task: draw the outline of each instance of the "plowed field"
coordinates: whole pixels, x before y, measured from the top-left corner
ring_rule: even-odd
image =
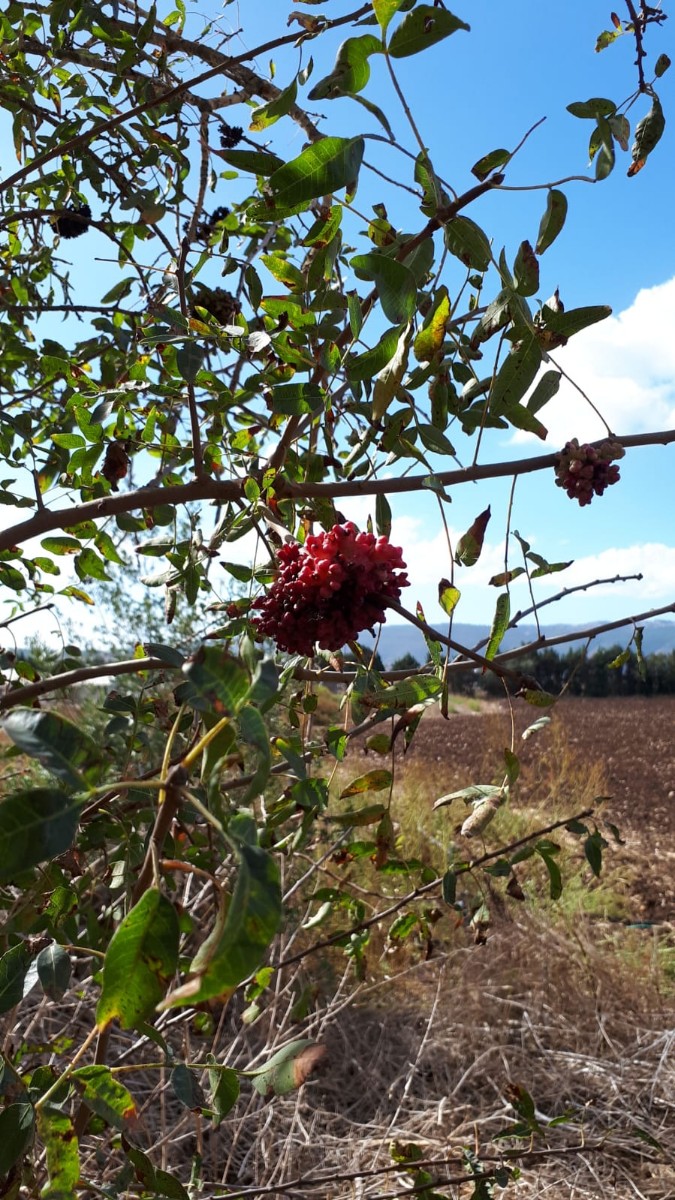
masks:
[[[625,865],[633,919],[675,921],[675,697],[614,699],[563,699],[551,712],[549,727],[523,742],[521,732],[545,712],[515,700],[516,749],[522,764],[517,803],[541,809],[541,797],[555,789],[559,777],[562,801],[569,799],[570,814],[575,811],[576,792],[588,774],[594,795],[607,796],[597,815],[617,825],[626,844],[611,851]],[[503,773],[503,749],[511,742],[511,718],[507,702],[486,702],[479,712],[462,711],[450,715],[448,722],[432,713],[426,714],[403,763],[403,772],[419,776],[420,772],[438,788],[438,795],[478,782],[489,783]]]

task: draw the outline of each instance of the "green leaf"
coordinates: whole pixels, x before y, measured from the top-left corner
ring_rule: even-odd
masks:
[[[305,1081],[311,1072],[323,1058],[326,1052],[323,1046],[305,1039],[301,1039],[291,1043],[278,1052],[263,1066],[250,1073],[253,1085],[264,1098],[270,1095],[284,1095],[300,1087]]]
[[[558,370],[549,370],[542,375],[530,396],[527,403],[527,407],[530,412],[535,413],[539,411],[559,390],[562,376]]]
[[[350,263],[358,278],[373,281],[377,288],[382,310],[387,320],[395,324],[410,321],[416,309],[417,289],[415,279],[410,269],[396,259],[374,251],[370,253],[354,256]]]
[[[609,30],[603,30],[598,36],[595,47],[595,52],[599,53],[613,43],[618,38],[622,36],[624,29],[620,26]]]
[[[82,803],[66,793],[57,789],[39,788],[12,794],[0,801],[0,883],[10,882],[15,876],[39,863],[55,858],[71,846],[77,829]]]
[[[87,1107],[114,1128],[124,1130],[131,1121],[135,1120],[137,1113],[136,1105],[129,1091],[113,1076],[110,1067],[102,1064],[93,1064],[74,1070],[72,1078],[83,1087],[83,1097]]]
[[[364,692],[360,699],[363,704],[377,709],[392,708],[410,708],[419,703],[435,699],[443,688],[442,681],[434,676],[419,676],[396,682],[388,687],[374,691]]]
[[[272,856],[257,846],[240,844],[240,864],[234,891],[226,911],[222,908],[210,937],[200,948],[190,966],[190,979],[166,998],[161,1007],[166,1008],[202,1002],[217,997],[228,996],[238,984],[258,968],[281,920],[281,894],[278,868]]]
[[[131,1028],[150,1014],[162,998],[178,964],[179,927],[177,914],[171,902],[155,887],[147,891],[124,919],[114,934],[106,953],[103,968],[102,993],[96,1009],[97,1026],[103,1029],[116,1017],[123,1028]]]
[[[6,1176],[12,1167],[31,1147],[34,1137],[35,1124],[34,1111],[32,1105],[27,1103],[14,1103],[5,1108],[0,1114],[0,1177]]]
[[[182,377],[187,382],[193,385],[203,365],[205,352],[203,347],[195,341],[185,341],[178,349],[176,355],[176,364]]]
[[[668,70],[671,65],[671,60],[667,54],[663,53],[659,55],[659,56],[655,64],[654,71],[656,78],[660,78]]]
[[[445,795],[436,800],[432,806],[434,810],[450,805],[456,800],[460,799],[466,804],[481,803],[489,799],[495,799],[503,795],[503,787],[496,785],[484,785],[476,784]]]
[[[404,913],[393,922],[388,932],[388,937],[390,941],[397,942],[404,941],[418,925],[419,917],[417,913]]]
[[[605,305],[591,306],[570,310],[566,312],[554,312],[548,305],[544,305],[542,311],[546,329],[566,337],[570,337],[592,325],[611,316],[612,312],[611,307]]]
[[[432,425],[424,424],[419,424],[417,429],[420,439],[425,448],[432,453],[448,456],[455,456],[455,448],[444,433],[439,430]]]
[[[389,362],[380,371],[375,381],[372,397],[372,417],[375,422],[382,419],[392,401],[396,396],[406,370],[409,356],[409,348],[411,332],[411,328],[408,323],[400,334],[395,351]]]
[[[505,586],[512,581],[525,573],[525,567],[518,567],[495,575],[488,581],[490,586],[501,587]]]
[[[592,98],[585,102],[575,102],[567,106],[567,110],[571,115],[583,119],[597,119],[601,117],[608,117],[614,114],[616,110],[616,105],[610,99],[597,97]]]
[[[509,592],[501,593],[497,599],[495,611],[490,632],[488,644],[485,651],[485,656],[489,661],[494,658],[499,649],[510,620],[510,601]]]
[[[5,563],[0,563],[0,586],[4,586],[16,591],[20,591],[24,589],[26,585],[26,580],[21,572],[16,568]]]
[[[241,662],[225,651],[216,647],[201,647],[195,656],[183,665],[182,671],[186,681],[177,688],[176,697],[179,703],[187,702],[198,711],[212,711],[222,715],[236,714],[250,691],[250,680],[247,671]]]
[[[24,981],[30,961],[30,956],[26,947],[23,943],[19,943],[7,951],[0,959],[0,1014],[9,1011],[21,1002],[23,996]]]
[[[185,1063],[178,1063],[171,1072],[170,1081],[174,1092],[177,1098],[182,1105],[192,1111],[200,1111],[205,1102],[204,1096],[196,1075]]]
[[[94,743],[81,727],[55,712],[47,712],[26,708],[16,708],[2,720],[1,727],[22,752],[38,760],[44,768],[71,787],[82,787],[82,782],[79,771],[96,758],[98,753]]]
[[[386,806],[382,804],[372,804],[357,810],[329,816],[328,820],[344,828],[366,826],[378,823],[387,811]]]
[[[526,702],[535,707],[551,707],[556,703],[557,697],[541,689],[531,688],[527,688],[521,693]]]
[[[375,769],[356,778],[340,792],[341,799],[371,791],[385,790],[392,785],[392,776],[390,771],[383,769]]]
[[[534,434],[544,441],[548,434],[546,427],[539,420],[529,408],[520,404],[516,404],[503,410],[502,416],[514,427]]]
[[[280,210],[291,209],[322,196],[333,193],[345,187],[353,191],[357,182],[364,150],[364,138],[350,138],[326,137],[308,147],[297,157],[274,172],[270,178],[269,185],[275,208]]]
[[[389,40],[388,53],[394,58],[401,58],[413,55],[439,42],[459,30],[469,31],[470,27],[446,9],[427,4],[421,4],[408,12]]]
[[[244,805],[262,793],[268,781],[271,765],[271,753],[269,731],[258,709],[247,703],[240,709],[237,720],[241,737],[244,742],[255,747],[258,757],[257,765],[250,784],[246,790],[242,799]]]
[[[392,517],[391,509],[386,496],[382,493],[376,496],[375,511],[375,519],[376,529],[378,536],[389,537],[391,533]]]
[[[471,173],[482,182],[485,179],[494,171],[504,166],[510,161],[512,154],[510,151],[503,149],[497,149],[482,157],[471,169]]]
[[[627,647],[611,661],[607,665],[608,669],[619,669],[625,665],[630,659],[631,654],[629,646]]]
[[[515,287],[518,294],[524,296],[534,295],[539,289],[539,264],[535,253],[529,241],[525,240],[521,243],[514,262],[514,271]]]
[[[38,977],[45,993],[51,1000],[60,1001],[70,986],[71,972],[71,964],[69,955],[58,943],[54,942],[40,952],[36,961],[36,966]]]
[[[652,106],[648,113],[638,123],[635,129],[634,142],[631,150],[632,164],[628,172],[629,177],[636,174],[644,165],[648,157],[662,137],[665,127],[665,119],[660,101],[657,95],[652,91]]]
[[[534,381],[541,366],[542,356],[541,349],[536,339],[529,330],[522,330],[522,336],[504,360],[494,381],[490,394],[490,413],[494,416],[509,415],[508,411],[516,406],[526,393]]]
[[[546,208],[541,220],[535,249],[537,254],[541,255],[555,240],[563,228],[567,216],[568,204],[566,195],[561,191],[554,189],[550,189],[547,194],[547,201]]]
[[[368,83],[370,76],[369,56],[383,52],[382,42],[371,34],[367,34],[360,37],[346,39],[339,48],[333,70],[315,85],[308,94],[308,100],[315,101],[359,93]]]
[[[284,165],[284,161],[273,153],[235,149],[222,153],[222,157],[225,162],[239,170],[265,177],[270,176]]]
[[[447,288],[443,286],[436,291],[433,308],[426,318],[424,325],[415,338],[413,345],[413,352],[418,362],[430,362],[442,347],[445,338],[446,326],[451,310]]]
[[[125,298],[132,290],[134,283],[136,282],[135,277],[128,277],[115,284],[101,299],[101,304],[107,304]]]
[[[295,103],[297,95],[297,78],[294,78],[290,85],[281,91],[278,96],[268,103],[255,109],[251,115],[250,130],[254,132],[260,132],[264,130],[288,113]]]
[[[550,886],[550,897],[553,901],[559,899],[563,889],[561,872],[559,867],[553,856],[555,852],[548,848],[550,843],[538,842],[535,849],[544,862],[548,870]]]
[[[355,383],[369,380],[383,370],[392,359],[396,353],[401,335],[401,331],[399,327],[387,329],[376,345],[372,348],[360,355],[349,359],[347,363],[347,372],[350,382]]]
[[[444,238],[447,249],[466,266],[473,270],[484,271],[488,269],[492,259],[490,243],[485,233],[473,220],[464,216],[458,216],[447,222],[444,228]]]
[[[551,563],[541,560],[538,566],[531,573],[531,579],[541,578],[564,570],[573,564],[573,560],[568,560],[563,562]],[[528,558],[533,561],[539,560],[540,556],[529,553]]]
[[[133,1165],[136,1178],[145,1190],[169,1200],[190,1200],[190,1195],[177,1178],[165,1171],[154,1167],[150,1159],[137,1147],[129,1145],[123,1136],[123,1144],[127,1159]]]
[[[602,866],[602,857],[603,847],[607,844],[597,828],[594,833],[589,835],[585,840],[584,845],[584,853],[594,875],[598,878],[601,874]]]
[[[240,1092],[240,1085],[237,1073],[231,1068],[219,1066],[214,1060],[213,1066],[209,1068],[208,1074],[211,1097],[211,1103],[214,1113],[214,1129],[218,1127],[223,1118],[232,1110],[238,1099]]]
[[[491,509],[489,505],[485,510],[478,515],[469,528],[458,540],[455,549],[455,561],[459,566],[470,567],[476,564],[482,551],[486,529],[491,517]]]
[[[81,580],[91,578],[103,582],[110,582],[111,577],[106,572],[103,561],[96,552],[90,547],[86,547],[75,557],[75,570]]]
[[[69,1116],[58,1108],[47,1105],[37,1109],[37,1128],[39,1136],[45,1148],[49,1181],[47,1188],[42,1190],[40,1194],[43,1200],[76,1200],[76,1190],[80,1174],[79,1147],[73,1124]]]
[[[388,26],[392,18],[406,0],[372,0],[373,9],[383,34],[385,34]]]
[[[517,755],[510,750],[507,746],[504,751],[504,756],[509,786],[513,786],[520,774],[520,761]],[[510,874],[510,865],[508,869]]]
[[[445,579],[441,579],[438,586],[438,595],[439,603],[447,615],[452,615],[461,597],[461,591]]]
[[[457,875],[453,870],[449,869],[444,874],[442,878],[442,894],[444,902],[451,906],[455,906],[456,898]]]
[[[301,415],[311,413],[318,409],[323,408],[325,401],[324,392],[316,383],[277,384],[272,391],[272,408],[274,412],[284,415]]]
[[[647,665],[643,653],[643,641],[644,631],[643,627],[636,626],[635,628],[633,640],[635,648],[638,671],[641,679],[646,680],[648,673]]]
[[[57,555],[64,555],[75,554],[82,549],[81,542],[75,538],[64,535],[56,537],[47,537],[41,541],[41,546],[46,552]]]

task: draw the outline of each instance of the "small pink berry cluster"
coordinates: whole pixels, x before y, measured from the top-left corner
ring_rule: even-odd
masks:
[[[258,634],[275,640],[280,649],[309,656],[313,655],[316,642],[323,649],[338,650],[361,632],[386,619],[384,598],[398,599],[402,587],[409,585],[400,549],[390,545],[387,538],[359,532],[353,522],[335,525],[330,531],[308,536],[303,546],[296,543],[285,545],[278,552],[279,574],[268,593],[253,604],[262,614],[253,620]]]
[[[578,439],[574,438],[566,443],[562,451],[558,453],[555,468],[557,486],[564,488],[569,498],[578,500],[581,507],[590,504],[595,494],[602,495],[606,487],[617,482],[620,477],[619,467],[611,460],[623,457],[625,451],[619,444],[608,440],[596,448],[589,444],[579,444]]]

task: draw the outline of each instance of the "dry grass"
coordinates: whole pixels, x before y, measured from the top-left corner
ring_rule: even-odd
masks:
[[[518,869],[528,903],[503,898],[503,880],[465,886],[466,906],[487,895],[494,919],[487,946],[475,946],[465,920],[447,907],[427,938],[412,938],[395,950],[382,931],[373,932],[360,982],[340,950],[328,950],[276,972],[253,1021],[242,1022],[243,996],[219,1012],[166,1012],[156,1022],[171,1052],[165,1061],[158,1047],[134,1033],[114,1032],[107,1057],[137,1101],[140,1118],[128,1136],[160,1167],[187,1182],[196,1171],[194,1196],[358,1200],[409,1195],[415,1178],[391,1164],[390,1142],[415,1143],[425,1158],[438,1195],[469,1200],[474,1187],[445,1182],[465,1175],[464,1151],[477,1152],[488,1170],[517,1150],[522,1171],[504,1193],[516,1200],[673,1200],[675,1193],[675,941],[671,925],[637,928],[603,919],[631,896],[620,848],[607,855],[607,878],[585,899],[590,878],[575,841],[561,834],[568,891],[556,906],[538,900],[543,882],[525,862]],[[406,852],[443,869],[449,853],[456,853],[463,806],[431,815],[431,802],[443,792],[497,777],[504,740],[504,720],[497,715],[472,779],[445,757],[397,761],[393,811]],[[287,1042],[302,1037],[324,1043],[329,1051],[322,1066],[297,1093],[265,1102],[243,1077],[240,1101],[216,1130],[208,1118],[182,1107],[171,1086],[170,1069],[176,1062],[204,1063],[208,1055],[241,1071],[260,1064]],[[500,812],[488,836],[494,846],[584,806],[604,789],[602,770],[582,763],[561,733],[552,732],[543,755],[533,756],[510,808]],[[28,999],[18,1010],[4,1049],[24,1048],[22,1071],[41,1063],[51,1042],[53,1066],[62,1071],[73,1051],[57,1051],[55,1039],[66,1030],[77,1047],[91,1026],[97,989],[83,973],[60,1005]],[[328,861],[286,905],[295,924],[273,950],[276,959],[292,955],[325,929],[304,933],[298,926],[315,907],[309,901],[317,881],[362,889],[368,906],[410,888],[410,880],[379,876],[367,858],[341,868]],[[110,1148],[110,1133],[89,1131],[82,1140],[83,1196],[139,1195],[139,1182],[125,1170],[122,1148]],[[512,1104],[514,1083],[533,1096],[542,1132],[532,1140],[494,1140],[517,1120]],[[382,762],[356,751],[340,771],[342,782]],[[208,887],[189,907],[205,929],[212,917]],[[566,1113],[567,1122],[552,1128],[549,1121]]]
[[[157,1021],[177,1061],[203,1062],[210,1051],[220,1062],[243,1069],[260,1063],[287,1041],[303,1036],[323,1042],[329,1051],[324,1067],[298,1093],[266,1103],[243,1081],[240,1102],[219,1128],[179,1104],[169,1083],[170,1066],[122,1075],[141,1111],[131,1137],[156,1164],[187,1181],[197,1156],[200,1160],[204,1196],[381,1197],[408,1193],[411,1177],[391,1170],[389,1141],[416,1142],[426,1159],[441,1160],[428,1170],[439,1180],[464,1174],[459,1163],[463,1146],[477,1150],[490,1164],[510,1148],[530,1149],[530,1142],[494,1142],[494,1137],[514,1122],[508,1083],[522,1084],[533,1096],[544,1131],[506,1195],[567,1200],[605,1196],[664,1200],[675,1195],[675,1040],[672,1000],[661,968],[655,933],[618,928],[599,940],[586,926],[554,928],[545,917],[519,908],[517,921],[497,921],[487,947],[464,944],[425,961],[374,961],[358,988],[338,952],[332,952],[310,971],[300,966],[280,972],[263,1000],[261,1015],[250,1025],[241,1024],[241,1004],[211,1015],[166,1014]],[[47,1043],[66,1027],[77,1042],[90,1025],[94,995],[85,981],[61,1006],[21,1007],[11,1042],[27,1045],[22,1069],[31,1069],[32,1046]],[[82,1144],[82,1180],[115,1190],[124,1158],[109,1151],[108,1134],[86,1134]],[[146,1039],[117,1032],[110,1047],[109,1062],[124,1067],[163,1058]],[[310,1011],[301,1022],[293,1016],[301,990],[310,994]],[[569,1123],[545,1132],[546,1121],[568,1112]],[[447,1196],[470,1196],[466,1188],[443,1188]],[[640,1129],[661,1143],[659,1150],[640,1139]]]

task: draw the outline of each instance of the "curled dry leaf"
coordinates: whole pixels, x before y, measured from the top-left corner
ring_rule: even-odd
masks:
[[[294,1060],[293,1065],[293,1074],[296,1087],[300,1087],[307,1079],[317,1066],[324,1058],[327,1052],[325,1045],[318,1044],[318,1045],[308,1047],[302,1051]]]

